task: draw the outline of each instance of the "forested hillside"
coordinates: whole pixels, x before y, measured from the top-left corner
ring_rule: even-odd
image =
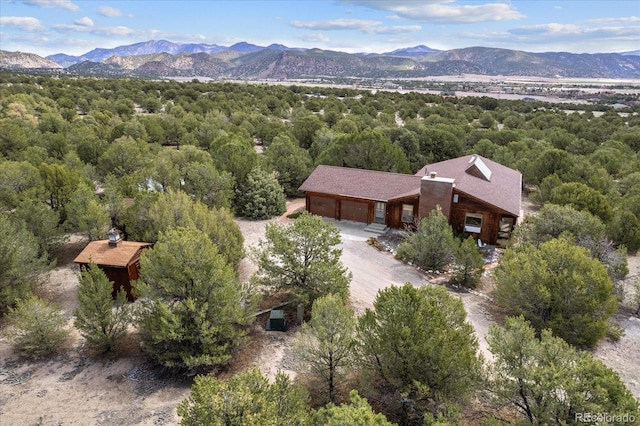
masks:
[[[247,325],[257,303],[256,282],[240,283],[237,264],[247,255],[234,216],[262,220],[284,213],[285,197],[299,196],[298,188],[318,163],[412,174],[426,164],[475,153],[522,172],[526,191],[547,220],[529,220],[514,233],[514,250],[498,270],[500,304],[507,312],[524,316],[531,324],[517,318],[491,330],[491,349],[497,359],[490,376],[484,376],[483,360],[477,357],[477,344],[461,303],[440,288],[394,287],[380,293],[373,308],[357,319],[345,304],[350,274],[339,265],[338,232],[303,215],[289,231],[269,226],[264,251],[256,255],[265,274],[286,266],[310,235],[327,235],[326,240],[311,244],[327,252],[318,258],[327,264],[305,275],[307,265],[291,267],[303,276],[292,285],[261,277],[260,284],[299,289],[298,300],[317,313],[302,336],[328,341],[328,318],[334,318],[353,334],[343,338],[346,363],[332,365],[327,387],[332,404],[309,414],[306,392],[282,377],[270,384],[250,371],[230,382],[197,378],[191,398],[178,409],[187,424],[200,424],[202,411],[219,409],[221,403],[208,406],[207,392],[237,392],[239,401],[252,388],[260,398],[259,420],[275,415],[291,424],[327,424],[358,424],[356,415],[375,417],[370,405],[354,391],[349,402],[335,398],[333,374],[351,368],[360,372],[358,393],[376,399],[370,404],[393,421],[408,424],[433,424],[438,420],[455,425],[473,400],[481,399],[490,378],[495,406],[505,407],[518,392],[509,378],[518,377],[528,384],[547,379],[536,389],[520,389],[538,402],[562,388],[587,408],[638,414],[638,407],[617,376],[584,351],[608,333],[606,323],[616,304],[614,284],[626,275],[626,256],[640,248],[640,106],[616,110],[607,106],[554,104],[477,97],[459,98],[417,93],[376,92],[339,88],[203,82],[149,81],[134,79],[61,78],[2,73],[0,77],[0,230],[4,239],[0,254],[0,314],[13,318],[33,302],[28,296],[39,288],[38,276],[55,262],[53,254],[69,233],[81,233],[90,240],[105,239],[108,228],[120,228],[125,239],[156,243],[142,261],[140,289],[144,302],[137,318],[144,350],[155,363],[191,376],[228,365],[247,338]],[[597,331],[585,328],[585,336],[576,336],[552,314],[524,308],[508,296],[519,291],[522,299],[537,300],[542,295],[511,287],[525,273],[549,282],[550,293],[558,282],[550,274],[576,267],[570,278],[596,275],[608,306]],[[508,415],[537,425],[572,418],[575,408],[559,397],[545,405],[520,410],[528,401],[516,403]],[[516,351],[535,366],[515,371],[510,361]],[[291,403],[285,407],[273,403],[275,394],[287,394]],[[601,392],[586,403],[589,388],[597,385]],[[567,263],[555,265],[553,253],[562,253]],[[582,306],[595,310],[586,289]],[[169,268],[173,261],[186,266],[179,273]],[[576,376],[581,378],[579,389],[570,387]],[[404,347],[401,336],[416,338]],[[518,350],[515,343],[537,342]],[[425,324],[437,324],[429,334]],[[301,337],[300,350],[309,350]],[[409,305],[417,315],[407,315]]]

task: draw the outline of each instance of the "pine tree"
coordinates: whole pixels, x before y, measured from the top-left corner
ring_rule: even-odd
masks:
[[[110,282],[104,272],[91,260],[88,266],[82,268],[78,289],[78,306],[74,312],[74,326],[78,328],[85,339],[88,347],[100,354],[104,353],[111,354],[116,352],[118,344],[126,334],[127,328],[131,320],[131,312],[127,302],[126,293],[123,288],[118,291],[115,303],[112,299],[113,282]]]
[[[325,223],[321,217],[303,212],[290,226],[271,223],[266,224],[265,240],[260,242],[258,248],[253,251],[252,256],[259,268],[253,279],[259,284],[278,289],[290,290],[304,303],[311,304],[318,297],[332,293],[344,299],[348,298],[351,275],[340,262],[341,249],[335,247],[341,242],[339,230],[333,224]]]
[[[473,237],[469,237],[461,243],[456,252],[456,259],[450,283],[457,285],[461,285],[468,288],[475,288],[479,281],[484,270],[484,264],[482,256],[477,246],[476,241]]]
[[[301,426],[310,425],[308,397],[304,389],[291,383],[290,379],[283,373],[278,373],[273,384],[268,381],[257,368],[249,368],[226,381],[210,376],[197,376],[191,389],[191,395],[177,406],[178,415],[182,417],[181,425],[186,426],[213,425],[260,426]]]
[[[613,284],[604,265],[600,261],[593,259],[587,249],[575,245],[568,239],[563,237],[542,243],[539,248],[527,244],[506,251],[494,273],[496,280],[496,301],[512,315],[523,315],[539,333],[548,328],[557,336],[574,345],[588,347],[595,345],[609,330],[609,318],[617,309],[617,301],[613,291]]]
[[[393,426],[393,423],[389,422],[383,414],[375,413],[366,399],[361,397],[355,389],[350,392],[350,403],[342,404],[337,406],[331,403],[326,406],[319,409],[313,413],[313,420],[315,425],[332,426],[359,426],[363,425],[372,426]]]
[[[249,219],[259,220],[270,219],[271,217],[283,214],[285,210],[286,201],[283,189],[273,173],[269,173],[257,167],[248,174],[246,179],[246,183],[241,186],[237,192],[236,201],[237,210],[240,215]]]
[[[579,417],[597,413],[613,415],[626,415],[628,419],[613,423],[627,424],[629,418],[640,416],[640,408],[633,396],[625,387],[617,374],[587,352],[577,350],[558,337],[553,336],[550,330],[543,330],[538,340],[535,329],[522,317],[507,318],[505,328],[491,325],[487,339],[490,351],[495,355],[489,371],[489,393],[497,404],[515,409],[532,424],[580,424]],[[588,420],[584,423],[594,424]]]
[[[422,219],[419,225],[419,229],[408,237],[397,249],[397,257],[405,261],[409,261],[424,269],[431,270],[442,270],[454,260],[457,243],[450,225],[439,207],[428,215],[428,216]]]
[[[111,222],[109,215],[105,207],[100,204],[93,191],[87,185],[80,185],[70,196],[70,200],[65,207],[67,215],[67,224],[72,230],[80,232],[86,235],[90,240],[94,240],[104,235]]]
[[[412,422],[430,412],[436,418],[467,399],[476,387],[481,374],[482,360],[477,356],[478,344],[473,328],[466,320],[466,313],[461,300],[453,297],[442,287],[425,286],[417,288],[408,283],[400,287],[390,287],[379,291],[374,302],[374,310],[368,309],[358,318],[357,345],[363,370],[367,374],[373,374],[372,380],[379,380],[385,386],[377,386],[387,397],[389,411],[395,413],[405,422]]]
[[[244,294],[233,269],[205,233],[194,228],[178,228],[161,235],[154,247],[143,252],[140,262],[141,272],[137,287],[141,295],[142,308],[138,320],[143,340],[143,349],[162,366],[186,371],[189,375],[207,367],[225,365],[231,360],[233,350],[243,342],[247,333],[244,327],[250,320],[254,307],[243,303],[251,298]]]
[[[353,309],[340,298],[330,294],[316,299],[313,304],[311,321],[302,325],[302,329],[294,341],[295,356],[305,369],[309,370],[311,374],[319,378],[327,385],[329,400],[334,403],[336,402],[336,386],[339,379],[345,372],[348,366],[352,365],[352,358],[354,346],[355,318]]]

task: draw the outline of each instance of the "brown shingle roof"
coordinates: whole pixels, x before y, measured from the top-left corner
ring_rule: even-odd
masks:
[[[301,191],[322,193],[380,201],[386,201],[407,196],[418,195],[420,191],[420,176],[367,170],[323,165],[319,165],[299,188]]]
[[[88,264],[90,259],[98,265],[117,267],[126,267],[131,263],[136,260],[139,253],[143,248],[151,246],[151,243],[124,241],[120,241],[117,246],[110,246],[108,240],[91,241],[74,260],[75,263]]]
[[[386,201],[420,194],[420,179],[430,172],[436,172],[438,177],[454,179],[456,190],[496,207],[516,216],[520,216],[522,176],[520,172],[477,155],[466,156],[427,165],[413,175],[402,174],[332,166],[319,165],[298,189],[302,191],[313,192],[380,201]]]
[[[516,216],[520,216],[521,200],[522,176],[520,172],[480,156],[476,155],[469,155],[428,165],[419,170],[416,175],[423,176],[435,171],[438,177],[455,178],[455,189],[501,209]],[[483,168],[483,163],[489,171],[490,180],[486,180],[483,176],[478,174],[478,170]],[[480,159],[481,163],[475,163],[476,159]]]

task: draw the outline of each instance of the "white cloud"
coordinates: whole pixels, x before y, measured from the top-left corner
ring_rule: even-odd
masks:
[[[153,29],[146,30],[137,32],[140,36],[146,39],[164,39],[176,42],[181,41],[189,42],[193,42],[196,40],[202,41],[206,41],[207,37],[202,34],[186,34],[176,33]]]
[[[615,24],[615,23],[620,24],[635,23],[640,22],[640,17],[634,16],[629,17],[609,18],[604,18],[587,20],[586,22],[592,23]]]
[[[547,23],[549,24],[542,24],[522,27],[509,30],[509,33],[516,35],[536,35],[557,36],[565,34],[575,34],[581,31],[579,26],[571,24]]]
[[[582,40],[608,40],[617,39],[636,40],[640,43],[640,33],[637,28],[620,26],[604,26],[600,27],[571,25],[554,23],[523,27],[510,30],[509,34],[524,39],[530,38],[535,42],[543,41]]]
[[[337,19],[326,21],[291,21],[289,24],[296,28],[328,31],[333,30],[353,30],[360,31],[367,34],[398,34],[415,32],[421,30],[421,27],[416,25],[400,26],[383,26],[383,22],[371,20],[345,19]]]
[[[0,17],[0,25],[10,27],[16,28],[25,31],[41,31],[45,29],[38,19],[31,17]]]
[[[368,30],[364,30],[364,32],[374,34],[385,34],[389,35],[394,34],[402,34],[415,32],[420,31],[423,27],[416,25],[409,25],[405,26],[401,26],[381,27],[373,27]]]
[[[298,39],[306,42],[315,43],[319,42],[320,43],[326,43],[330,41],[330,39],[325,35],[321,33],[312,33],[314,34],[309,34],[301,35],[297,37]]]
[[[126,36],[133,35],[137,32],[130,28],[122,26],[112,27],[96,27],[74,24],[75,25],[60,24],[51,26],[55,31],[62,32],[75,32],[88,33],[100,36]]]
[[[362,20],[354,19],[334,19],[336,20],[322,21],[291,21],[290,25],[299,28],[319,30],[365,30],[370,27],[382,25],[381,21]]]
[[[74,24],[87,27],[92,27],[95,25],[94,24],[93,20],[88,17],[84,17],[75,21]]]
[[[130,28],[123,26],[119,26],[115,27],[106,27],[96,28],[92,33],[97,35],[106,36],[125,36],[132,35],[136,33],[136,31]]]
[[[515,9],[510,2],[502,2],[466,5],[456,4],[456,0],[430,0],[426,1],[402,0],[391,1],[371,0],[340,0],[341,2],[358,5],[374,9],[394,12],[400,17],[405,19],[436,23],[468,23],[501,21],[522,19],[524,15]]]
[[[61,8],[70,11],[79,11],[80,7],[74,4],[73,4],[71,0],[23,0],[23,3],[27,4],[27,5],[45,8]]]
[[[123,15],[121,11],[118,9],[113,7],[107,6],[102,6],[98,8],[97,13],[103,16],[108,17],[118,17]]]
[[[568,51],[577,53],[598,52],[618,52],[628,50],[633,50],[633,46],[640,45],[640,34],[634,26],[599,26],[552,23],[544,24],[514,28],[504,32],[471,33],[467,32],[446,36],[454,42],[460,43],[461,40],[473,40],[478,45],[494,45],[518,50],[533,51]]]
[[[187,41],[191,42],[195,40],[205,41],[206,37],[201,34],[186,34],[170,32],[154,29],[140,30],[134,29],[124,26],[108,26],[104,27],[85,25],[81,23],[82,19],[71,25],[67,24],[61,24],[53,25],[52,29],[59,33],[82,33],[111,39],[116,38],[120,39],[123,43],[132,38],[145,40],[154,39],[166,39],[174,41]]]

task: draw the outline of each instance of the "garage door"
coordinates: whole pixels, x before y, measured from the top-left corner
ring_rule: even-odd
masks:
[[[335,218],[335,206],[336,200],[328,197],[310,196],[310,202],[309,209],[311,213],[325,217]]]
[[[369,205],[366,203],[354,201],[341,200],[340,217],[341,220],[348,220],[366,223],[368,222],[368,217]]]

